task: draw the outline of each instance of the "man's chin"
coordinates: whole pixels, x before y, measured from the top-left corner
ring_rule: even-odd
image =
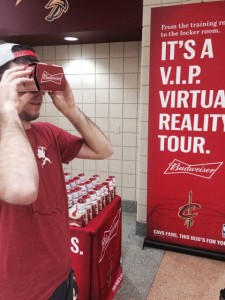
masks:
[[[30,122],[35,120],[38,119],[39,115],[39,114],[34,115],[28,114],[24,112],[23,112],[19,114],[20,119],[27,122]]]

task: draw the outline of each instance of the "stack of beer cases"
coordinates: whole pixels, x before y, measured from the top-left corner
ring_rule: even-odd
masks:
[[[109,204],[115,198],[116,194],[116,180],[115,176],[109,176],[105,181],[101,181],[99,175],[94,174],[91,178],[87,179],[85,178],[85,174],[81,173],[74,177],[73,178],[69,172],[65,173],[64,172],[66,189],[67,193],[69,214],[69,225],[80,227],[84,227],[95,217],[103,210],[105,206]]]

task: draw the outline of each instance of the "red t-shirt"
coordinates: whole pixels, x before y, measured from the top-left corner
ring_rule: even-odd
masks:
[[[40,179],[38,199],[32,205],[11,205],[4,202],[0,201],[0,299],[5,300],[45,300],[49,298],[57,287],[65,280],[71,267],[70,250],[70,242],[68,220],[68,208],[62,163],[67,163],[76,157],[82,145],[83,139],[74,136],[48,123],[33,123],[31,129],[26,131],[37,161]]]

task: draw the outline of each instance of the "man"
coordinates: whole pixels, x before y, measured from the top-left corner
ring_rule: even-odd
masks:
[[[73,299],[71,292],[71,280],[70,242],[68,222],[68,208],[62,163],[67,163],[76,157],[84,159],[105,159],[112,154],[111,144],[101,131],[80,111],[75,102],[71,88],[67,81],[65,91],[50,92],[51,99],[56,108],[65,116],[80,133],[81,137],[74,136],[48,123],[31,122],[38,118],[43,99],[44,91],[19,93],[18,86],[32,81],[29,75],[32,71],[27,64],[40,61],[31,47],[6,43],[0,46],[0,184],[0,299],[9,300],[56,300]]]

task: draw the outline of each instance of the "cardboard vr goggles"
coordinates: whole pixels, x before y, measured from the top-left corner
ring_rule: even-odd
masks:
[[[63,70],[62,66],[48,64],[37,62],[38,63],[33,63],[29,64],[29,68],[30,68],[34,69],[29,78],[33,78],[33,82],[23,84],[18,86],[18,91],[20,92],[37,91],[61,91],[65,90],[66,82],[65,76]]]

